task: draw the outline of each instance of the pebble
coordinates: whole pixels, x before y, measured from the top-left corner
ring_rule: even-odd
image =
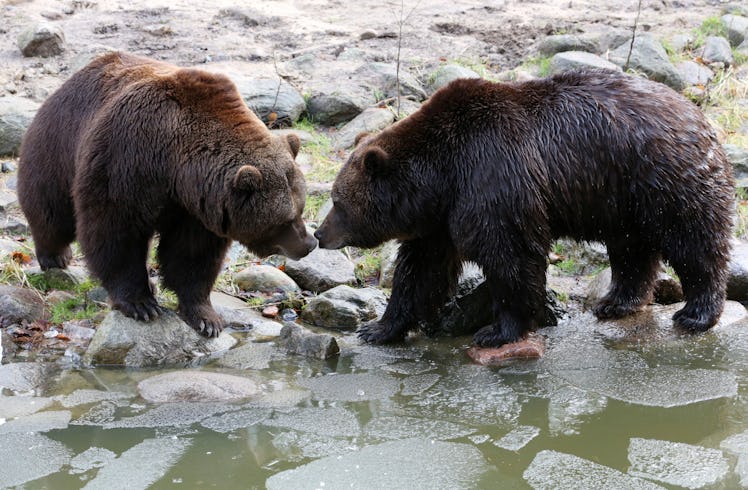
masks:
[[[273,305],[265,307],[262,311],[262,315],[265,317],[270,318],[274,318],[278,316],[279,312],[279,310],[277,306]]]

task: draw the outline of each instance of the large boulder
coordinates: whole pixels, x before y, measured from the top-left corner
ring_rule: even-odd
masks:
[[[64,49],[65,38],[63,30],[60,26],[46,22],[40,22],[22,31],[17,40],[19,49],[25,57],[50,57],[58,55],[62,53]]]
[[[271,126],[289,125],[297,121],[306,109],[306,104],[301,94],[287,82],[278,77],[252,78],[238,73],[230,73],[229,75],[247,104],[265,123]]]
[[[332,126],[352,120],[367,108],[376,102],[374,95],[358,86],[350,83],[342,84],[322,84],[312,88],[307,107],[310,118],[315,122],[323,125]]]
[[[663,46],[655,37],[648,33],[637,34],[632,47],[630,41],[625,42],[609,53],[610,61],[619,66],[625,68],[628,62],[628,68],[643,72],[651,79],[665,84],[678,91],[682,90],[685,85],[681,75],[669,60],[668,56]]]
[[[366,86],[372,87],[380,91],[387,98],[397,97],[398,93],[397,89],[399,80],[400,94],[403,97],[410,96],[419,101],[424,100],[427,96],[417,79],[405,69],[401,67],[399,74],[397,72],[396,66],[390,63],[373,62],[364,64],[355,70],[352,75],[353,79]]]
[[[239,288],[244,291],[256,291],[269,294],[280,292],[286,293],[291,292],[295,293],[300,291],[299,287],[292,278],[277,268],[270,265],[261,265],[252,265],[236,273],[234,277],[234,281]]]
[[[322,327],[340,330],[348,330],[357,328],[366,322],[380,318],[384,312],[387,302],[385,296],[379,289],[371,288],[355,289],[349,286],[341,285],[329,290],[310,300],[302,313],[302,320],[311,324]]]
[[[24,134],[31,123],[39,107],[39,104],[29,99],[22,97],[9,95],[0,98],[0,155],[8,155],[17,154]]]
[[[731,46],[736,47],[740,45],[744,40],[748,38],[748,17],[739,15],[728,14],[721,17],[721,20],[727,31],[728,38]]]
[[[93,365],[111,365],[133,367],[143,367],[161,365],[182,364],[217,352],[229,350],[237,341],[225,331],[216,338],[207,338],[200,335],[183,321],[172,311],[164,311],[160,317],[148,323],[141,322],[127,317],[115,310],[108,314],[99,327],[83,357],[84,364]]]
[[[372,107],[367,109],[343,126],[334,137],[334,150],[344,150],[353,146],[357,135],[363,132],[376,132],[381,130],[392,124],[395,118],[394,112],[387,108]]]
[[[319,293],[343,284],[355,284],[354,264],[339,250],[326,250],[318,247],[305,257],[299,260],[286,260],[285,271],[302,289]]]

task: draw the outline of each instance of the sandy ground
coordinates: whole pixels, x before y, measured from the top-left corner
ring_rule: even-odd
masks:
[[[401,58],[408,69],[418,76],[444,60],[463,59],[486,63],[495,72],[513,68],[532,53],[537,40],[550,33],[596,32],[633,26],[637,11],[637,1],[602,2],[598,0],[500,1],[449,0],[388,2],[369,0],[273,0],[249,2],[232,2],[225,0],[75,0],[62,2],[51,0],[4,0],[0,25],[0,94],[16,93],[41,101],[75,70],[87,62],[92,54],[107,49],[125,50],[185,65],[232,63],[253,74],[283,73],[283,63],[302,54],[312,53],[330,70],[346,70],[348,65],[335,65],[336,59],[343,50],[359,49],[365,59],[379,61],[394,61],[397,51],[396,34],[402,19],[403,42]],[[662,38],[697,27],[707,17],[720,14],[724,4],[716,1],[644,0],[639,25]],[[17,46],[18,33],[39,21],[47,21],[62,26],[68,47],[62,56],[48,59],[23,57]],[[296,74],[288,77],[301,91],[309,80]],[[363,41],[360,34],[373,29],[375,37]]]

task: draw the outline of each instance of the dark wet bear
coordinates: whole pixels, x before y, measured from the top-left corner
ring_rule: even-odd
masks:
[[[734,193],[731,170],[714,133],[697,107],[664,85],[624,74],[594,70],[567,73],[523,83],[499,84],[481,80],[458,80],[438,92],[417,112],[375,136],[364,137],[336,178],[332,192],[334,207],[315,235],[323,248],[371,247],[391,238],[401,242],[390,304],[381,320],[361,327],[359,335],[369,342],[382,343],[399,340],[421,322],[430,322],[452,291],[464,260],[480,264],[492,291],[494,322],[475,333],[474,342],[483,346],[496,346],[517,340],[536,327],[533,320],[543,303],[547,252],[556,237],[603,242],[607,246],[613,274],[612,288],[593,310],[598,318],[620,318],[646,306],[661,259],[667,260],[681,279],[687,304],[672,317],[676,325],[690,331],[705,331],[716,323],[723,309]]]
[[[42,106],[26,134],[20,152],[18,180],[19,199],[30,226],[41,268],[66,267],[71,259],[70,243],[77,237],[89,267],[107,290],[113,307],[134,318],[146,321],[159,315],[160,309],[151,289],[145,262],[154,232],[159,232],[158,256],[164,285],[178,294],[180,316],[194,328],[211,337],[219,334],[223,323],[210,304],[209,295],[231,240],[237,240],[257,254],[281,253],[298,259],[313,249],[317,242],[307,232],[300,216],[305,202],[305,182],[294,160],[299,147],[298,137],[276,138],[246,106],[233,83],[224,76],[175,66],[121,52],[100,56],[70,78]]]

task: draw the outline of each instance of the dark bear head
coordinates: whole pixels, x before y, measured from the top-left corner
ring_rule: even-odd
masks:
[[[390,239],[407,240],[422,234],[432,213],[435,202],[427,202],[433,194],[427,183],[430,170],[422,163],[430,157],[423,151],[419,151],[417,139],[404,141],[399,138],[399,132],[406,119],[377,135],[360,135],[357,139],[358,144],[336,178],[331,193],[333,207],[315,234],[322,248],[334,249],[346,246],[372,247]]]
[[[270,136],[264,146],[254,145],[248,163],[240,166],[229,178],[230,195],[228,201],[224,204],[221,228],[224,235],[236,240],[258,255],[262,256],[281,254],[296,260],[306,255],[316,247],[316,241],[308,232],[302,218],[306,195],[306,188],[303,175],[294,160],[299,150],[300,142],[297,136],[289,135],[284,137]]]

